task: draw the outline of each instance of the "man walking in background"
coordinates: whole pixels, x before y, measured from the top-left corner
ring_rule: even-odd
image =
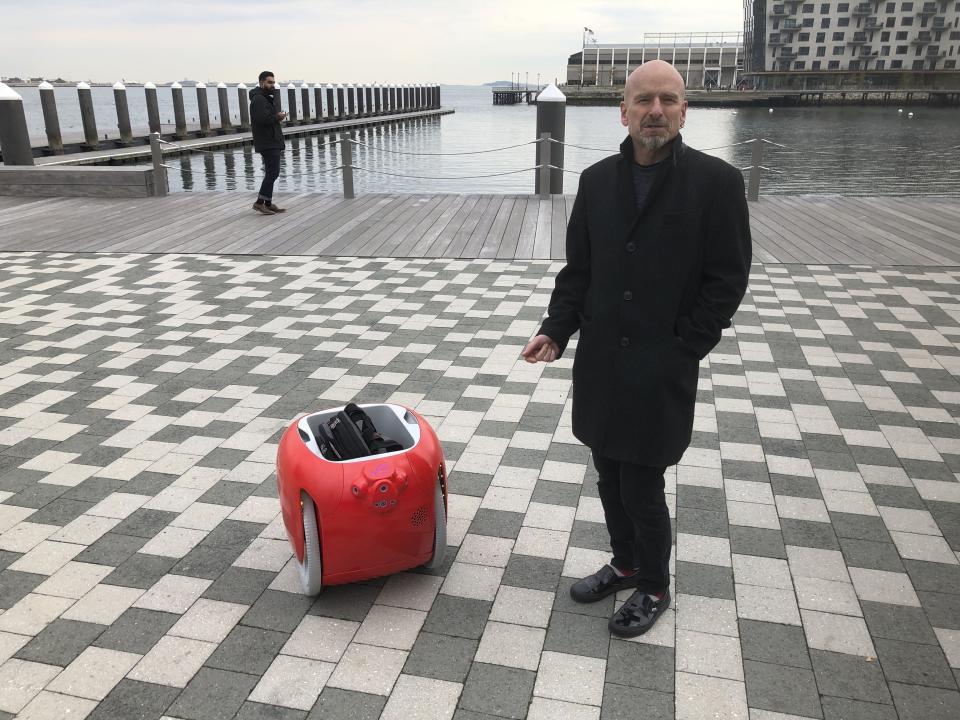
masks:
[[[565,267],[558,274],[544,324],[522,353],[527,362],[552,361],[561,355],[574,332],[580,331],[572,373],[572,433],[590,449],[599,475],[598,488],[613,553],[611,563],[571,586],[571,595],[577,602],[594,602],[625,588],[636,590],[608,621],[612,634],[631,638],[649,630],[670,604],[671,523],[664,493],[664,469],[678,462],[691,441],[700,362],[721,339],[746,291],[751,259],[751,237],[742,174],[731,165],[685,146],[680,135],[687,109],[683,79],[670,64],[656,59],[641,66],[628,77],[621,106],[621,122],[629,131],[618,153],[583,171],[567,230]]]
[[[252,209],[263,214],[270,215],[286,211],[273,203],[273,191],[275,182],[279,175],[281,158],[285,147],[281,125],[287,116],[286,112],[277,111],[275,103],[276,83],[274,75],[271,71],[262,71],[259,76],[259,85],[249,91],[250,103],[250,115],[254,148],[262,157],[265,173],[256,202]]]

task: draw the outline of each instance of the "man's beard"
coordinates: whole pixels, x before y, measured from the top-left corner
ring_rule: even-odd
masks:
[[[639,143],[645,148],[652,151],[656,151],[667,145],[671,140],[669,133],[669,125],[664,126],[659,125],[655,126],[645,126],[648,127],[657,127],[667,130],[667,135],[659,135],[647,136],[642,133],[643,128],[641,128],[641,133],[639,136]]]

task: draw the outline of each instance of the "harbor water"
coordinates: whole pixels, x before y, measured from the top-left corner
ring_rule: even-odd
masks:
[[[848,107],[748,108],[690,108],[683,133],[686,142],[745,169],[751,163],[751,146],[741,144],[755,137],[765,137],[761,194],[872,195],[943,195],[960,197],[960,117],[955,109],[920,106]],[[536,160],[534,106],[493,106],[489,87],[442,86],[442,105],[456,111],[454,115],[406,121],[358,130],[354,155],[356,192],[449,193],[453,192],[532,193]],[[171,191],[257,189],[262,175],[260,159],[248,145],[230,149],[168,158]],[[616,107],[567,107],[566,142],[572,145],[565,149],[565,192],[575,192],[578,172],[616,150],[625,135]],[[330,135],[288,140],[278,192],[340,192],[339,151]],[[81,130],[75,89],[56,89],[63,134]],[[117,124],[111,88],[93,88],[100,133]],[[38,92],[33,88],[17,88],[24,98],[31,135],[43,134]],[[142,88],[128,89],[133,127],[144,127],[147,122]],[[158,88],[163,123],[173,116],[169,87]],[[187,118],[196,117],[196,90],[184,87]],[[207,88],[212,117],[217,112],[216,88]],[[236,89],[230,88],[231,114],[238,116]],[[478,152],[518,144],[510,149],[493,152]]]

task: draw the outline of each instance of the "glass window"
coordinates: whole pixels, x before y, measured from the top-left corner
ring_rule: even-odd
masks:
[[[894,2],[888,2],[886,5],[886,11],[887,13],[891,13],[895,12],[896,8],[896,3]]]
[[[842,17],[838,19],[837,27],[848,27],[850,23],[850,17]]]
[[[807,27],[813,27],[814,23],[814,19],[812,18],[805,18],[802,22],[802,26],[806,28]]]
[[[901,26],[905,27],[909,27],[913,25],[913,17],[906,16],[908,17],[903,17],[901,20]]]
[[[908,32],[902,31],[904,32],[897,32],[896,35],[896,40],[900,41],[905,40],[906,40],[908,36]]]
[[[828,69],[833,70],[835,69],[839,69],[839,65],[840,65],[839,61],[829,61],[828,65]]]
[[[888,42],[890,39],[890,32],[886,31],[881,33],[881,41],[884,42]]]
[[[947,69],[955,69],[956,67],[956,60],[948,60],[944,62],[944,68]]]
[[[913,63],[912,69],[916,70],[920,70],[924,69],[924,60],[920,59],[916,60],[914,60]]]
[[[896,54],[905,54],[907,53],[909,48],[906,45],[896,46]]]
[[[804,32],[806,33],[800,33],[798,37],[799,41],[804,42],[809,42],[810,38],[810,33],[808,32]]]
[[[917,46],[915,50],[915,55],[919,57],[922,54],[923,50],[923,46]]]
[[[810,48],[807,46],[803,46],[799,48],[798,53],[799,56],[808,56],[809,54]]]
[[[844,34],[841,30],[841,32],[834,32],[832,36],[833,41],[838,42],[842,42],[844,39]]]
[[[821,61],[813,61],[812,65],[812,69],[817,70],[821,69]]]
[[[843,13],[845,13],[849,11],[849,3],[839,3],[837,8],[838,12]]]
[[[885,60],[881,59],[876,61],[876,69],[881,70],[885,69]]]
[[[886,27],[887,27],[891,28],[895,26],[896,18],[894,17],[888,17],[886,20]]]
[[[830,27],[830,18],[825,18],[821,19],[821,28],[825,29]]]
[[[803,13],[813,13],[814,11],[814,6],[813,2],[808,4],[804,4],[802,9]]]
[[[825,42],[826,34],[826,33],[821,32],[816,34],[816,41],[817,43],[821,43]]]
[[[824,57],[826,54],[826,47],[817,47],[817,51],[816,53],[817,57]]]
[[[845,50],[844,46],[835,46],[832,51],[832,55],[836,56],[840,56],[844,54],[844,50]]]
[[[820,14],[829,14],[830,10],[830,4],[828,3],[822,3],[820,6]]]
[[[881,51],[881,56],[889,56],[890,54],[890,46],[882,46]]]
[[[909,12],[913,10],[913,3],[911,2],[903,2],[901,6],[901,11],[904,12]]]
[[[797,70],[804,70],[805,68],[805,61],[796,61],[794,64],[794,69]]]
[[[890,67],[892,69],[898,69],[902,68],[902,61],[900,60],[891,60]]]

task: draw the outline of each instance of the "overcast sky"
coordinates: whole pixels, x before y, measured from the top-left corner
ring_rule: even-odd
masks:
[[[564,76],[567,55],[580,50],[583,26],[593,29],[599,42],[640,42],[644,32],[743,30],[742,0],[339,0],[280,0],[268,3],[245,0],[127,0],[121,3],[85,0],[0,0],[3,29],[0,33],[0,75],[116,81],[120,79],[161,82],[179,79],[249,81],[262,69],[272,69],[280,79],[301,79],[311,82],[427,82],[475,84],[511,78],[511,73],[530,73],[531,83],[539,72],[546,80]]]

